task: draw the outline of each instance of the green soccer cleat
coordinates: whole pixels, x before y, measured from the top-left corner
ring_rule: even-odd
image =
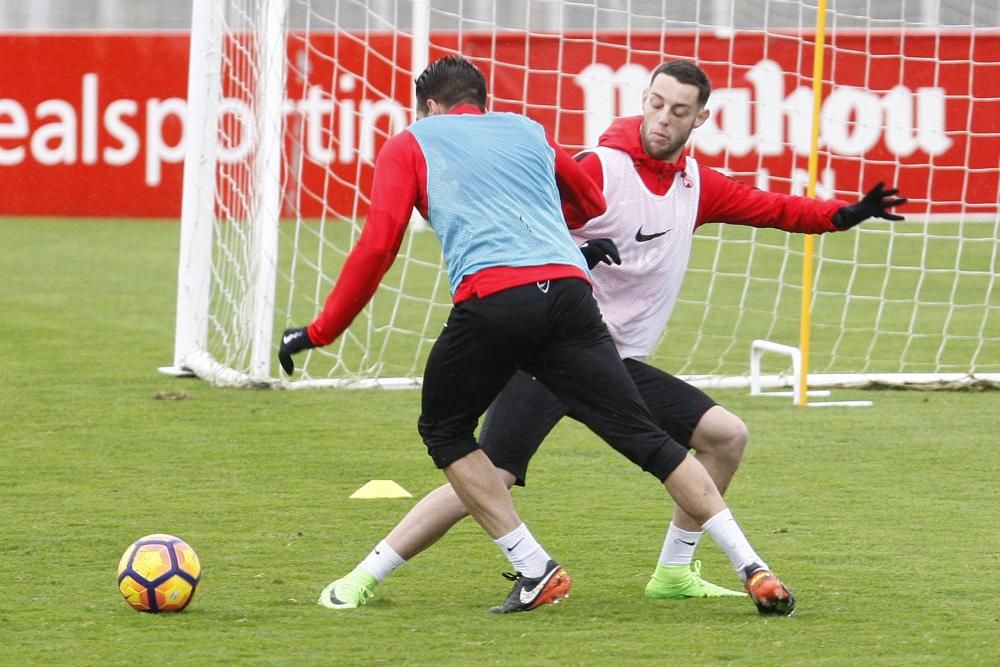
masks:
[[[645,596],[649,598],[666,599],[700,598],[719,597],[746,597],[747,593],[728,589],[706,581],[701,578],[701,561],[695,561],[691,566],[674,566],[658,565],[654,573],[647,584],[645,590]]]
[[[368,600],[374,596],[374,588],[377,582],[374,576],[362,569],[357,568],[346,576],[331,583],[323,590],[319,598],[318,603],[330,609],[353,609],[367,604]]]

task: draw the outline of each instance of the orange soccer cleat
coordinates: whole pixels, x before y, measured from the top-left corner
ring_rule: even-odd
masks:
[[[759,564],[755,563],[743,569],[747,576],[745,583],[745,589],[753,600],[760,614],[769,614],[789,616],[794,613],[796,607],[795,598],[791,592],[776,575]]]
[[[507,613],[529,611],[546,604],[555,604],[568,597],[572,584],[572,580],[566,571],[557,563],[553,560],[549,560],[542,576],[537,578],[528,578],[519,573],[504,573],[505,577],[515,582],[514,587],[504,603],[489,610],[494,613]]]

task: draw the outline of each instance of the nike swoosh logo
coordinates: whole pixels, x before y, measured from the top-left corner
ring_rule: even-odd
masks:
[[[285,335],[282,339],[282,343],[286,345],[297,338],[301,336],[303,332],[299,331],[289,334]]]
[[[690,541],[678,538],[680,542],[689,546],[695,546],[697,542],[691,541]]]
[[[635,239],[638,242],[646,242],[666,234],[673,229],[671,228],[660,232],[649,234],[643,234],[641,226],[640,229],[636,232]]]
[[[515,544],[507,548],[507,552],[512,552],[520,543],[524,539],[522,536],[522,538],[518,540]]]
[[[533,589],[529,589],[526,587],[521,590],[519,594],[519,599],[521,603],[526,605],[532,603],[535,599],[545,587],[549,579],[555,574],[560,571],[559,568],[554,568],[549,574],[538,582]]]

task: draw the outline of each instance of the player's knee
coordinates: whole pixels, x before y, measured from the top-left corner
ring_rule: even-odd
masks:
[[[749,434],[746,424],[738,417],[720,406],[714,406],[701,419],[693,432],[690,445],[699,453],[709,454],[738,463],[742,458],[748,442]]]
[[[512,488],[518,480],[517,476],[511,472],[501,467],[496,467],[497,473],[508,489]]]
[[[463,458],[478,448],[474,439],[463,441],[436,442],[425,438],[424,442],[435,465],[439,469],[444,469],[456,461]]]
[[[672,439],[667,438],[663,445],[650,450],[647,457],[641,461],[632,458],[646,472],[650,473],[663,483],[689,456],[688,450]]]
[[[471,431],[467,432],[460,431],[438,422],[432,422],[421,417],[418,423],[418,431],[436,467],[443,469],[477,449],[478,445]]]

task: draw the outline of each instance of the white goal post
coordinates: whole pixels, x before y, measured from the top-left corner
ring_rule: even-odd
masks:
[[[702,65],[713,81],[709,122],[695,132],[690,150],[699,162],[766,190],[805,194],[812,122],[812,71],[818,7],[825,7],[824,54],[815,185],[817,196],[854,200],[880,180],[896,184],[910,200],[904,222],[870,221],[847,233],[815,237],[809,321],[809,384],[1000,382],[1000,231],[1000,10],[992,0],[954,0],[950,3],[853,0],[788,2],[784,0],[666,2],[662,0],[370,0],[193,0],[176,330],[172,374],[194,374],[218,385],[301,387],[417,387],[424,360],[450,308],[447,284],[434,236],[416,219],[396,262],[364,313],[334,345],[299,355],[295,379],[283,378],[275,363],[277,332],[308,323],[318,312],[365,220],[374,156],[387,138],[413,121],[412,81],[430,59],[457,52],[474,59],[488,77],[491,109],[527,113],[571,151],[594,145],[611,118],[640,112],[639,96],[656,64],[679,57]],[[751,344],[757,339],[798,346],[803,284],[803,237],[765,229],[707,223],[696,234],[690,269],[663,341],[650,362],[704,386],[749,386]],[[765,378],[765,386],[791,385],[787,363]]]

